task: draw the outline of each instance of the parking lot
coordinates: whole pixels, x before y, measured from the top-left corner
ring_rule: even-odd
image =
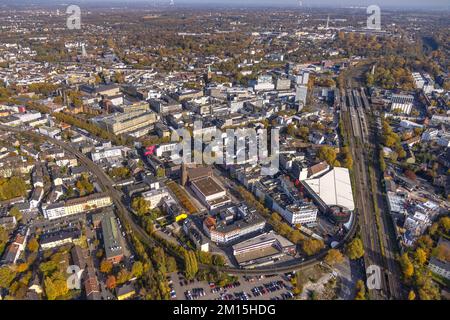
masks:
[[[282,275],[277,275],[269,277],[238,277],[237,281],[224,287],[219,287],[215,284],[204,281],[192,280],[187,280],[182,274],[173,273],[169,275],[171,282],[172,294],[172,298],[176,300],[272,300],[282,300],[291,299],[292,295],[291,291],[292,287],[288,280]]]

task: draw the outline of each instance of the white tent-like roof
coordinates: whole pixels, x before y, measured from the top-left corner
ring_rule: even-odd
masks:
[[[304,180],[303,182],[309,186],[326,205],[331,206],[337,205],[348,209],[349,210],[353,211],[355,207],[353,198],[352,189],[349,172],[347,168],[336,167],[323,175],[316,178]]]

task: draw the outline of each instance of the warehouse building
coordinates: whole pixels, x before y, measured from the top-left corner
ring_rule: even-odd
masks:
[[[239,266],[243,268],[252,268],[272,264],[284,260],[290,256],[295,256],[296,252],[296,245],[272,231],[266,233],[242,242],[233,246],[233,254]]]
[[[126,113],[115,114],[99,117],[92,119],[92,121],[97,123],[100,127],[107,131],[117,135],[134,131],[145,127],[149,127],[154,124],[157,120],[156,114],[151,111],[134,111]]]

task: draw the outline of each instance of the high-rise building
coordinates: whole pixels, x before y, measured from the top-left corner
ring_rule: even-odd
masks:
[[[299,85],[298,87],[297,85],[296,91],[295,102],[299,103],[299,110],[301,110],[306,104],[306,102],[308,90],[307,86],[303,85]]]

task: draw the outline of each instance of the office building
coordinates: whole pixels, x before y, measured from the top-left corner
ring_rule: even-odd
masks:
[[[264,229],[266,223],[264,219],[254,210],[249,209],[245,204],[238,207],[234,206],[220,211],[217,215],[208,217],[203,222],[203,228],[208,237],[215,243],[229,243],[249,234],[259,232]]]
[[[44,217],[50,220],[85,212],[105,207],[112,205],[112,201],[109,195],[105,193],[98,193],[79,198],[71,199],[64,202],[60,202],[48,205],[47,207],[43,208]]]
[[[92,121],[97,123],[99,126],[107,131],[117,135],[130,132],[147,127],[153,124],[158,120],[155,113],[151,111],[131,111],[133,112],[122,113],[118,113],[105,116],[99,117],[92,119]]]
[[[120,232],[117,223],[116,219],[113,214],[108,214],[103,217],[101,224],[103,239],[105,254],[107,260],[115,264],[121,262],[123,258],[124,254],[122,243],[120,236]]]

